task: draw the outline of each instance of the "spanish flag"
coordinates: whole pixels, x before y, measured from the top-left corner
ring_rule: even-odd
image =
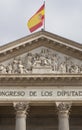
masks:
[[[45,4],[43,4],[40,8],[28,21],[27,25],[31,33],[32,32],[36,30],[42,26],[44,22],[45,8]]]

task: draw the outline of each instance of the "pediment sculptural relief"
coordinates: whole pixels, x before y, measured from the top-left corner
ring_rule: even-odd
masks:
[[[32,53],[32,52],[33,51],[29,52],[23,56],[17,57],[16,57],[8,62],[8,63],[5,64],[5,62],[0,64],[0,74],[24,74],[39,73],[37,74],[42,73],[40,74],[47,73],[59,74],[66,73],[73,73],[77,74],[78,73],[82,73],[82,62],[79,60],[77,60],[68,56],[61,54],[63,55],[56,53],[58,52],[51,51],[50,49],[46,48],[41,48],[39,51],[39,52]]]

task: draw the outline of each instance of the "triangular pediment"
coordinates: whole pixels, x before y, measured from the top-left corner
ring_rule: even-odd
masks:
[[[24,38],[20,39],[16,41],[0,47],[0,73],[2,74],[6,73],[11,74],[40,74],[38,73],[43,74],[49,73],[50,74],[71,73],[82,73],[82,46],[79,44],[70,40],[66,39],[56,35],[50,33],[45,31],[40,31]]]

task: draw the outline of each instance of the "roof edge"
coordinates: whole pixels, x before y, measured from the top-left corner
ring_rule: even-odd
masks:
[[[82,49],[82,44],[79,43],[72,40],[70,40],[61,36],[60,36],[56,34],[54,34],[50,32],[46,31],[42,29],[41,31],[36,32],[29,35],[16,40],[8,43],[4,45],[0,46],[0,51],[5,51],[6,48],[11,48],[9,47],[14,46],[18,44],[19,45],[23,42],[24,42],[31,39],[31,38],[35,38],[36,36],[36,38],[41,35],[44,35],[52,38],[60,41],[71,45],[76,47]]]

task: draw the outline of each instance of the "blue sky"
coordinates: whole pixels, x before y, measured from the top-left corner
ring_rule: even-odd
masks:
[[[45,17],[46,15],[45,24],[45,30],[50,32],[61,36],[77,42],[82,43],[82,0],[45,0],[46,4],[46,10]],[[10,42],[21,38],[25,36],[27,36],[31,34],[29,30],[28,31],[27,23],[28,19],[38,10],[43,3],[45,1],[41,0],[0,0],[0,45],[2,45]],[[41,30],[41,28],[37,30],[37,31]]]

